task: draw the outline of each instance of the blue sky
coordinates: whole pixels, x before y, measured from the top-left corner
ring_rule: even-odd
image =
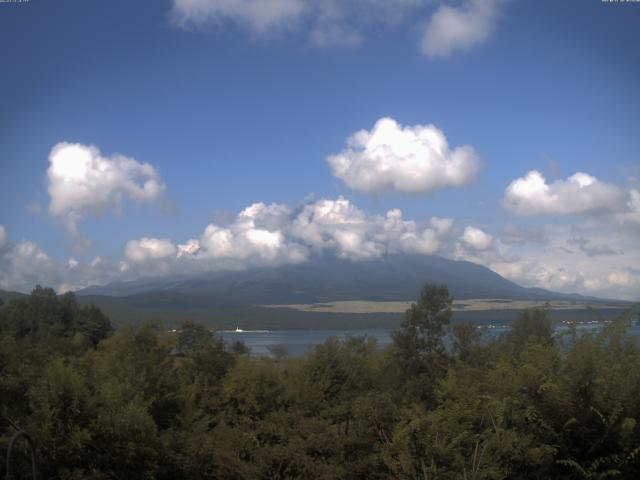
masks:
[[[401,0],[351,0],[319,2],[308,0],[185,0],[161,1],[34,0],[0,5],[0,39],[4,45],[0,81],[0,288],[29,290],[36,281],[62,289],[141,276],[303,261],[322,249],[356,261],[390,252],[432,253],[479,262],[522,284],[624,298],[637,298],[640,290],[640,158],[640,4],[594,0],[568,1],[481,0],[443,1]],[[64,170],[86,153],[95,168],[71,179]],[[417,133],[441,134],[448,144],[443,154],[432,140]],[[397,208],[404,222],[393,228],[383,222]],[[346,140],[364,129],[369,139],[349,144]],[[262,211],[237,215],[256,202],[265,204]],[[53,174],[53,147],[60,145],[57,171]],[[342,157],[342,172],[329,159]],[[115,158],[116,153],[127,158],[129,167]],[[141,189],[149,179],[157,188]],[[112,168],[110,177],[96,165]]]

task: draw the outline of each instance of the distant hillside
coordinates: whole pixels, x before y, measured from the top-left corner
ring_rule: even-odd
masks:
[[[13,299],[26,297],[26,295],[22,293],[10,291],[0,290],[0,300],[1,300],[5,303]]]
[[[244,329],[294,330],[317,329],[354,329],[393,328],[399,324],[404,315],[396,313],[372,314],[349,314],[313,312],[302,312],[287,308],[271,308],[223,303],[213,300],[176,293],[162,292],[151,292],[127,296],[78,296],[78,302],[83,305],[96,305],[109,316],[116,327],[126,323],[135,324],[150,320],[159,321],[166,326],[178,326],[188,320],[220,329],[233,329],[239,326]]]
[[[125,323],[136,324],[150,320],[159,321],[167,327],[177,327],[187,320],[193,321],[219,329],[233,329],[238,326],[245,329],[294,330],[312,330],[333,329],[366,330],[378,328],[388,329],[397,327],[403,318],[403,313],[329,313],[318,311],[302,311],[289,308],[269,308],[256,306],[236,305],[183,294],[158,291],[127,296],[78,296],[78,302],[83,305],[96,305],[109,316],[116,327]],[[568,320],[585,321],[616,318],[628,307],[622,303],[591,310],[577,306],[576,309],[558,310],[550,312],[550,318],[555,321]],[[455,311],[452,322],[470,322],[480,324],[492,323],[499,324],[511,322],[522,312],[518,309],[470,311]]]
[[[328,257],[320,258],[308,263],[271,268],[260,268],[235,272],[213,272],[205,275],[148,279],[88,288],[77,292],[78,301],[83,305],[94,304],[103,310],[115,325],[153,320],[161,321],[165,326],[176,326],[190,320],[220,328],[311,329],[354,329],[395,328],[403,317],[403,313],[341,313],[317,311],[302,311],[289,308],[267,308],[263,305],[312,304],[346,300],[387,301],[414,301],[425,282],[446,283],[457,300],[473,298],[495,298],[544,301],[575,300],[601,304],[596,313],[579,306],[575,309],[552,312],[553,319],[594,319],[601,315],[611,319],[627,307],[621,302],[614,306],[578,295],[566,295],[535,288],[524,288],[479,265],[463,261],[454,261],[435,256],[392,255],[375,261],[355,262]],[[453,320],[481,323],[496,323],[511,322],[519,313],[518,309],[459,312],[454,313]],[[0,291],[0,298],[6,301],[25,296],[21,293]]]
[[[326,256],[301,264],[236,271],[213,272],[204,275],[140,280],[86,288],[77,295],[93,295],[126,296],[152,292],[170,292],[205,298],[228,304],[253,305],[311,303],[345,300],[391,301],[400,300],[414,300],[425,282],[446,283],[455,299],[476,298],[492,298],[546,300],[570,299],[583,300],[588,298],[578,295],[567,295],[535,288],[524,288],[483,266],[465,261],[456,261],[437,256],[412,255],[396,254],[374,260],[357,262]]]

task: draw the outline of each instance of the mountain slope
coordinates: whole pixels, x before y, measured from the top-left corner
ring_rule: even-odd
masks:
[[[568,295],[537,289],[524,288],[504,278],[487,268],[467,261],[456,261],[434,256],[395,254],[374,260],[357,262],[325,256],[301,264],[259,268],[240,271],[214,272],[202,275],[139,280],[132,282],[122,282],[99,287],[92,287],[79,291],[78,295],[128,296],[153,292],[178,293],[228,304],[251,305],[309,303],[345,300],[391,301],[396,300],[414,300],[422,286],[427,282],[447,284],[453,296],[458,299],[473,298],[494,298],[547,300],[562,299],[585,299],[578,295]]]

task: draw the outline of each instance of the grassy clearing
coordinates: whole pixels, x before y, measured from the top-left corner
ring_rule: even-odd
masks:
[[[466,299],[453,302],[453,310],[458,312],[469,311],[510,310],[523,310],[527,308],[539,308],[548,305],[551,310],[576,310],[599,309],[616,307],[625,308],[629,306],[622,302],[599,303],[568,301],[554,301],[550,302],[525,300],[493,299]],[[402,313],[408,308],[412,302],[406,301],[391,301],[387,302],[354,300],[352,301],[340,301],[310,304],[263,305],[268,308],[287,308],[305,312],[340,313]]]

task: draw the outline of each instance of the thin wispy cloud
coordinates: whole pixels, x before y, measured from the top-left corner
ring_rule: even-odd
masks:
[[[455,4],[431,0],[243,0],[173,0],[170,17],[174,25],[185,29],[222,28],[227,24],[232,24],[256,38],[272,36],[306,37],[307,41],[320,47],[339,45],[353,47],[364,43],[373,30],[378,33],[381,29],[402,25],[421,32],[419,48],[430,59],[448,57],[456,51],[468,50],[482,44],[495,32],[499,9],[502,5],[501,0],[464,0]]]
[[[454,52],[469,50],[485,42],[494,34],[499,14],[500,0],[465,0],[462,4],[456,7],[445,4],[439,6],[428,22],[421,39],[421,51],[430,59],[450,57]]]

